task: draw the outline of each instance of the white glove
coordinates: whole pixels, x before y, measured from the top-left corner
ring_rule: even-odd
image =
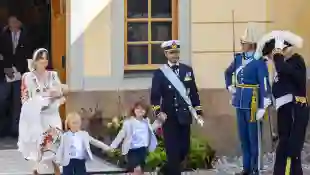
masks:
[[[263,119],[265,113],[265,109],[258,109],[257,113],[256,114],[256,120],[258,121]]]
[[[279,49],[283,50],[283,49],[285,46],[284,41],[280,36],[276,36],[275,39],[275,49]]]
[[[161,120],[157,119],[156,119],[151,126],[153,130],[154,131],[155,131],[159,128],[162,127],[163,122]]]
[[[264,104],[263,102],[264,106],[264,110],[265,109],[271,105],[272,103],[270,98],[264,98]]]
[[[197,119],[196,119],[198,124],[202,127],[203,127],[204,123],[204,121],[202,117],[198,115]]]
[[[228,91],[232,94],[234,94],[236,92],[236,88],[232,85],[228,86]]]

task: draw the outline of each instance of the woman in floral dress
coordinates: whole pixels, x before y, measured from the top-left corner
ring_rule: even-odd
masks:
[[[56,149],[58,148],[59,143],[62,132],[62,122],[59,113],[59,106],[64,103],[64,99],[63,95],[64,91],[64,85],[62,85],[56,72],[46,70],[48,63],[48,50],[41,48],[34,52],[33,57],[31,71],[24,74],[22,78],[22,85],[21,89],[22,93],[22,106],[20,118],[19,129],[18,148],[26,160],[32,161],[36,164],[33,170],[33,174],[37,174],[43,165],[49,169],[52,168],[56,175],[60,175],[59,167],[54,162]]]

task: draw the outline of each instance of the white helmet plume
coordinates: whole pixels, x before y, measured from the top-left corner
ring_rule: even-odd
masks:
[[[267,43],[274,39],[275,41],[275,45],[286,45],[282,42],[286,42],[297,48],[302,48],[303,46],[303,39],[299,36],[289,31],[275,30],[276,31],[272,31],[262,37],[257,44],[257,48],[255,54],[255,58],[257,59],[263,56],[263,50],[266,44]]]

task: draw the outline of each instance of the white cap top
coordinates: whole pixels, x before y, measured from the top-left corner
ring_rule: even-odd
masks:
[[[245,31],[243,36],[241,36],[241,42],[244,43],[257,43],[260,38],[262,34],[262,33],[259,29],[256,23],[250,22],[247,25],[247,27]]]
[[[166,50],[175,49],[179,49],[180,47],[180,41],[178,40],[168,40],[170,41],[166,41],[161,44],[161,48],[165,49]]]

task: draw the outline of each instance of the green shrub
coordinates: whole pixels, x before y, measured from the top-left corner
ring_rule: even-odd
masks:
[[[213,164],[215,160],[215,150],[213,150],[206,139],[201,138],[197,136],[191,135],[191,142],[190,151],[187,158],[183,163],[183,168],[192,170],[193,169],[209,169],[213,168]],[[156,133],[158,141],[158,145],[154,152],[149,153],[146,159],[146,167],[144,167],[148,170],[154,170],[164,165],[166,161],[166,151],[165,153],[163,138],[161,128]],[[109,131],[110,137],[115,138],[117,134],[121,128],[123,123],[124,117],[117,118],[113,118],[111,122],[109,123],[107,127]],[[115,152],[107,154],[108,156],[116,161],[119,160],[124,160],[124,158],[121,154],[120,150],[116,150]]]

